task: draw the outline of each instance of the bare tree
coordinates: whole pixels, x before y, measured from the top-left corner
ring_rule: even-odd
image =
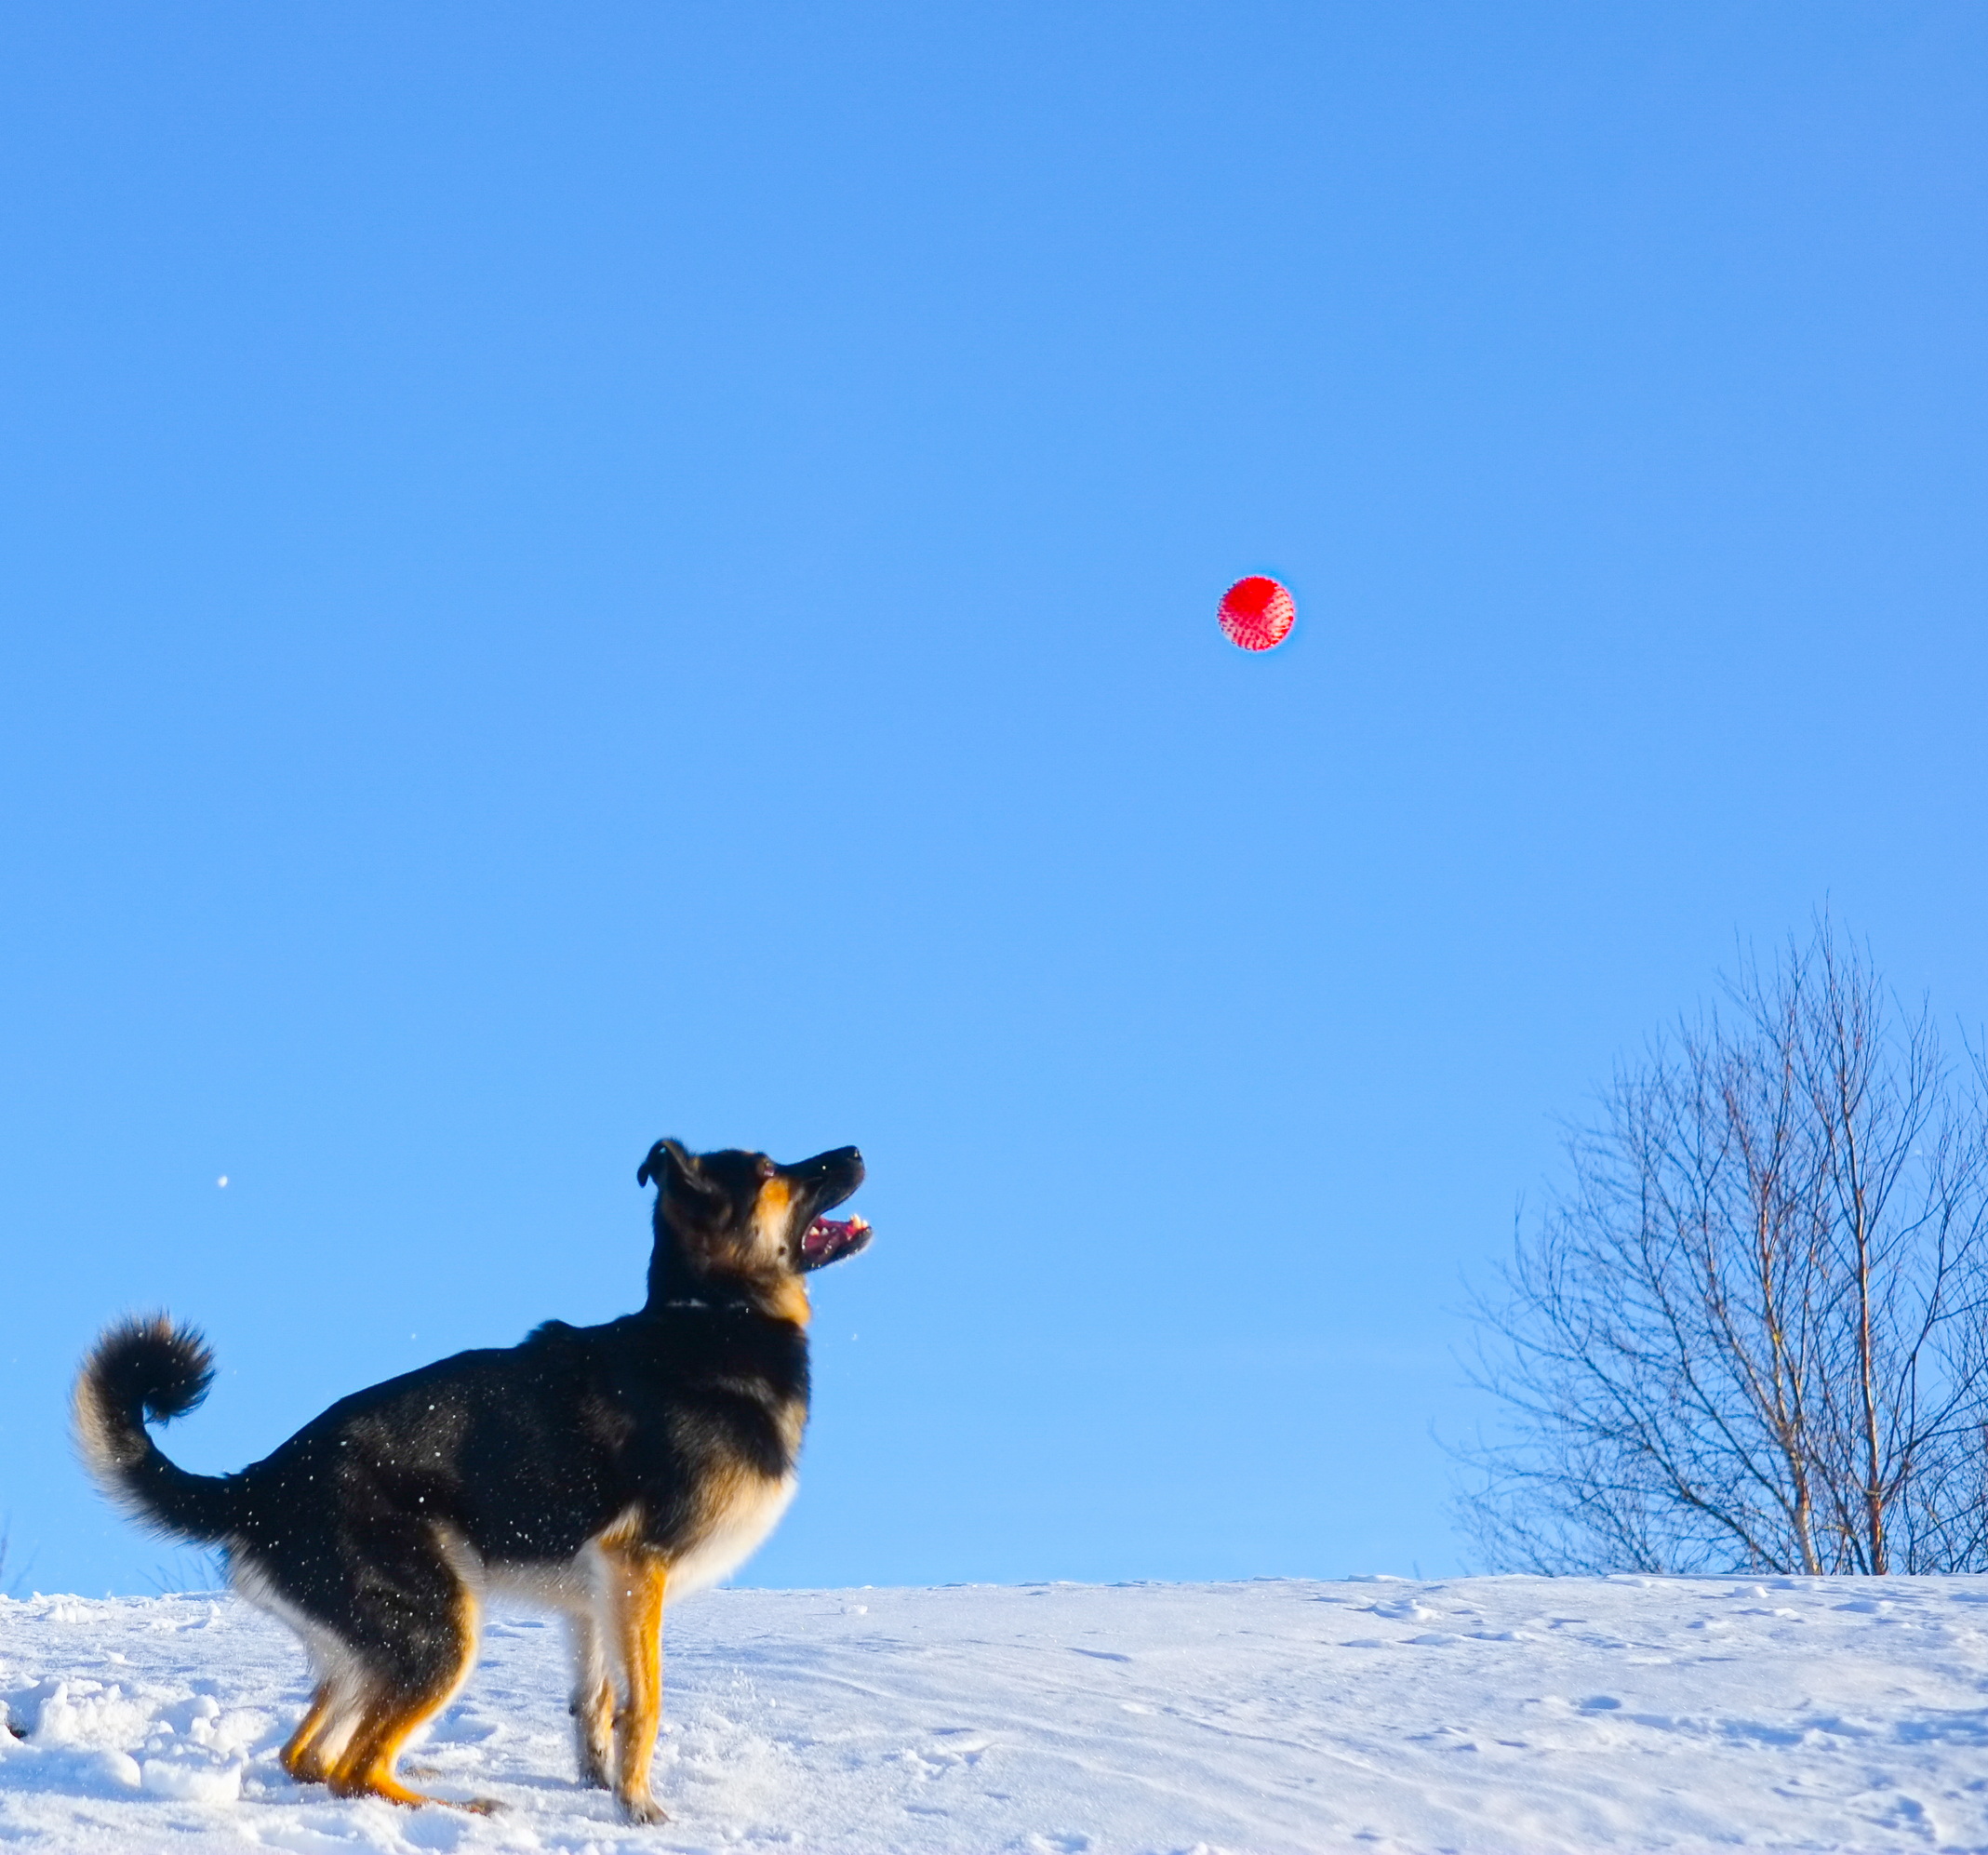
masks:
[[[1792,941],[1769,970],[1747,961],[1728,986],[1726,1006],[1683,1024],[1614,1075],[1594,1120],[1568,1136],[1569,1184],[1518,1233],[1497,1289],[1474,1303],[1480,1332],[1472,1376],[1502,1405],[1501,1431],[1466,1449],[1460,1514],[1491,1563],[1542,1571],[1638,1569],[1875,1573],[1988,1568],[1988,1120],[1980,1070],[1949,1063],[1927,1010],[1902,1017],[1890,1004],[1865,952],[1839,938],[1825,916],[1806,947]]]

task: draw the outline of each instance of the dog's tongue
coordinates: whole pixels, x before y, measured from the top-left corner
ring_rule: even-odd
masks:
[[[802,1247],[804,1258],[811,1263],[825,1264],[866,1247],[872,1234],[871,1226],[860,1216],[845,1221],[819,1217],[812,1222],[804,1235]]]

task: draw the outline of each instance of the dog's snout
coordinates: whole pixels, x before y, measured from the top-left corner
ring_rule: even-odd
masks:
[[[808,1181],[838,1194],[834,1202],[839,1202],[861,1186],[866,1175],[864,1162],[861,1152],[854,1144],[824,1151],[784,1169],[792,1177]]]

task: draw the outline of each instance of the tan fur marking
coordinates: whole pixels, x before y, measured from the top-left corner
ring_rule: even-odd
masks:
[[[593,1543],[605,1553],[612,1555],[625,1552],[638,1540],[642,1531],[644,1515],[637,1505],[625,1511],[594,1537]]]
[[[765,1494],[766,1477],[736,1461],[729,1460],[713,1467],[700,1480],[698,1491],[693,1536],[699,1539],[731,1521],[740,1509],[755,1504]]]
[[[437,1709],[425,1695],[404,1701],[379,1693],[369,1699],[347,1751],[326,1778],[331,1791],[340,1796],[378,1796],[399,1805],[417,1806],[437,1800],[401,1786],[394,1774],[400,1752],[416,1728]]]
[[[696,1509],[668,1561],[673,1588],[679,1596],[709,1587],[730,1575],[764,1541],[790,1503],[797,1484],[793,1475],[771,1478],[736,1462],[714,1463],[699,1481]]]
[[[375,1701],[355,1732],[353,1746],[326,1781],[335,1795],[350,1797],[373,1796],[409,1808],[434,1803],[487,1815],[500,1807],[487,1798],[459,1802],[415,1792],[400,1783],[394,1771],[407,1739],[445,1703],[460,1683],[453,1679],[443,1693],[397,1702],[382,1697]]]
[[[793,1209],[793,1192],[786,1181],[777,1177],[765,1181],[760,1189],[753,1218],[752,1267],[785,1267]]]
[[[787,1320],[805,1328],[811,1319],[811,1304],[804,1282],[797,1275],[785,1275],[769,1285],[764,1301],[767,1312],[775,1317]]]
[[[324,1760],[313,1755],[313,1747],[320,1735],[331,1710],[333,1685],[327,1680],[319,1685],[304,1716],[279,1754],[279,1760],[287,1773],[298,1783],[322,1782],[327,1773]]]

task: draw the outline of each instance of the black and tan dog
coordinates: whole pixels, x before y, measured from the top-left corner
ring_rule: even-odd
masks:
[[[653,1147],[637,1176],[658,1185],[647,1300],[640,1313],[589,1328],[547,1322],[515,1348],[465,1352],[340,1400],[260,1462],[229,1476],[193,1475],[166,1459],[143,1426],[193,1410],[212,1381],[212,1357],[197,1334],[161,1316],[111,1328],[85,1364],[74,1393],[77,1436],[90,1467],[112,1496],[158,1529],[221,1548],[237,1589],[295,1627],[316,1666],[317,1692],[281,1756],[291,1776],[344,1794],[426,1803],[394,1776],[402,1746],[456,1692],[474,1659],[483,1594],[517,1592],[567,1615],[576,1661],[573,1702],[581,1780],[611,1786],[632,1820],[660,1821],[647,1776],[660,1714],[660,1625],[664,1599],[726,1577],[767,1537],[792,1497],[808,1397],[806,1274],[866,1247],[868,1224],[825,1218],[864,1178],[857,1149],[842,1148],[788,1167],[740,1150],[694,1156],[667,1140]]]

